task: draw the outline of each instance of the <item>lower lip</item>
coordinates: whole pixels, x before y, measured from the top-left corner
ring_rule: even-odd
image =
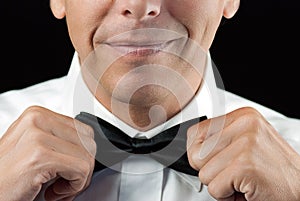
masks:
[[[108,45],[110,46],[116,50],[124,56],[128,56],[141,57],[148,56],[156,54],[160,52],[164,49],[166,45],[164,44],[157,44],[159,45],[136,46],[118,45]]]

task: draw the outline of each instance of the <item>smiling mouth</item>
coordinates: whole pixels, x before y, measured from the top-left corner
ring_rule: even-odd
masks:
[[[167,52],[165,53],[173,52],[177,53],[181,49],[183,48],[188,38],[186,33],[181,33],[166,29],[152,28],[143,28],[139,29],[135,29],[115,35],[104,40],[101,38],[95,40],[96,44],[100,45],[104,45],[114,52],[111,53],[116,53],[120,56],[124,56],[129,59],[145,59],[142,57],[153,56],[162,52]]]
[[[156,54],[164,50],[172,41],[169,41],[165,42],[161,42],[153,44],[149,44],[145,43],[143,44],[117,43],[104,43],[114,49],[118,52],[123,56],[133,56],[140,57],[147,56],[151,55]]]

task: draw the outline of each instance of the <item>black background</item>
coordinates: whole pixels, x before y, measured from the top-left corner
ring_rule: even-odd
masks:
[[[292,117],[300,118],[299,75],[299,32],[300,7],[297,0],[241,0],[241,6],[236,16],[222,24],[218,31],[214,42],[211,48],[211,56],[221,75],[226,89],[237,94],[267,106],[280,112]],[[20,89],[45,80],[62,76],[67,73],[74,51],[69,39],[64,20],[57,20],[51,14],[47,0],[11,0],[1,2],[0,22],[1,30],[1,52],[0,93],[13,89]]]

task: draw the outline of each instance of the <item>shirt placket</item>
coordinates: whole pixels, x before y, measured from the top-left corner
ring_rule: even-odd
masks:
[[[164,172],[163,170],[164,166],[150,158],[141,156],[131,156],[122,163],[121,181],[120,188],[119,197],[119,201],[161,201],[162,196],[163,180],[163,176]]]

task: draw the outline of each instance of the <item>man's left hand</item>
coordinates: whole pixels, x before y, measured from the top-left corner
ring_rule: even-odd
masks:
[[[280,201],[284,200],[295,201],[300,201],[300,157],[296,151],[291,147],[265,119],[259,112],[254,109],[249,107],[244,107],[231,112],[226,115],[203,121],[188,130],[188,136],[187,145],[189,162],[194,169],[199,170],[199,178],[202,183],[208,186],[209,193],[215,198],[220,201],[246,200],[249,201]],[[214,122],[224,122],[223,127],[212,132]]]

